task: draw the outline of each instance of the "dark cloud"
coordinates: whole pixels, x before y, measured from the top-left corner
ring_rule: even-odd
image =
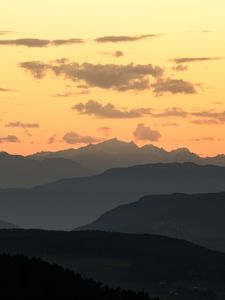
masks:
[[[109,52],[101,52],[101,54],[113,57],[114,58],[119,58],[124,56],[126,54],[122,51],[117,50],[119,51]]]
[[[154,85],[153,83],[154,91],[158,96],[163,95],[163,94],[168,92],[174,94],[180,94],[178,93],[185,94],[196,94],[197,92],[196,88],[194,84],[188,81],[186,81],[182,79],[174,79],[170,78],[164,79],[160,78]]]
[[[0,143],[18,143],[21,141],[14,135],[7,135],[9,136],[1,137],[0,138]]]
[[[53,144],[55,142],[57,135],[55,134],[51,136],[48,140],[48,144]]]
[[[147,35],[129,36],[106,36],[100,37],[94,40],[97,42],[100,43],[106,43],[110,42],[110,43],[127,42],[133,42],[145,39],[158,37],[162,34],[147,34]]]
[[[125,55],[123,51],[116,51],[112,53],[112,56],[116,58],[117,58],[121,57]]]
[[[189,67],[187,65],[179,64],[177,65],[172,68],[172,69],[177,72],[183,72],[188,71]]]
[[[141,117],[146,114],[150,114],[151,110],[151,109],[144,108],[124,109],[120,109],[116,108],[113,104],[109,103],[105,105],[103,105],[100,103],[94,100],[89,100],[87,103],[83,104],[84,103],[79,103],[73,106],[72,109],[77,111],[77,112],[81,114],[92,115],[96,117],[105,118],[116,118],[114,119],[121,118],[137,118]]]
[[[40,124],[34,123],[25,123],[18,121],[14,122],[11,122],[5,125],[5,127],[16,128],[30,128],[28,129],[37,128],[41,127],[38,125]]]
[[[207,57],[185,57],[181,58],[176,58],[172,60],[174,62],[178,64],[188,63],[197,62],[212,61],[216,60],[220,60],[223,58]]]
[[[136,129],[135,129],[133,133],[134,137],[138,140],[149,141],[158,141],[161,137],[161,135],[159,131],[151,129],[152,128],[144,125],[146,124],[142,123],[140,125],[139,123]]]
[[[104,137],[109,137],[111,129],[110,127],[101,127],[97,129],[97,132],[101,133]]]
[[[70,39],[52,40],[42,39],[28,38],[25,38],[21,39],[16,39],[0,40],[0,45],[13,46],[24,46],[32,48],[39,47],[58,46],[65,45],[80,44],[84,43],[84,40],[80,39]]]
[[[90,136],[82,136],[75,132],[67,132],[63,137],[63,141],[67,143],[68,144],[87,144],[100,142],[101,140],[97,138]]]
[[[150,77],[156,78],[162,75],[164,71],[162,68],[150,64],[144,65],[136,65],[132,64],[124,65],[118,65],[112,64],[100,65],[102,64],[95,65],[87,63],[80,64],[71,62],[72,63],[64,63],[46,64],[42,62],[38,61],[32,61],[30,62],[24,62],[20,64],[20,66],[30,72],[35,78],[40,79],[45,77],[47,71],[51,71],[57,76],[62,76],[76,82],[79,81],[84,81],[86,85],[93,87],[97,87],[105,89],[112,89],[120,91],[135,90],[144,90],[150,88]]]

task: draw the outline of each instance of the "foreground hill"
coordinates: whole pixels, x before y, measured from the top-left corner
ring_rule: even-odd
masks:
[[[108,300],[151,300],[146,293],[137,293],[130,291],[126,291],[119,289],[112,289],[102,285],[90,279],[83,279],[80,275],[68,270],[66,270],[56,265],[52,265],[39,259],[29,259],[22,255],[16,256],[0,255],[1,294],[4,299],[78,299],[87,300],[91,299]]]
[[[71,230],[77,227],[92,222],[105,212],[120,205],[133,202],[145,195],[154,194],[168,194],[177,192],[182,193],[208,193],[225,191],[225,168],[213,166],[200,166],[189,163],[180,164],[162,164],[144,165],[126,168],[116,169],[109,170],[99,175],[81,178],[68,179],[30,189],[16,189],[0,190],[0,218],[19,225],[20,227],[27,228],[62,229]]]
[[[192,195],[182,194],[160,195],[146,196],[136,202],[118,207],[104,214],[94,222],[86,226],[79,228],[79,230],[99,230],[132,233],[140,233],[157,234],[184,239],[215,249],[220,250],[225,252],[225,217],[225,193],[219,193],[217,194],[200,194]]]
[[[80,177],[85,175],[89,175],[95,172],[88,170],[80,165],[80,164],[70,160],[62,158],[58,158],[46,159],[39,161],[27,157],[16,155],[11,155],[4,152],[0,152],[0,188],[11,188],[30,187],[58,180],[63,178]]]
[[[134,142],[124,142],[115,138],[96,144],[92,144],[76,149],[70,149],[54,152],[42,152],[31,155],[30,157],[38,160],[42,160],[48,158],[64,158],[76,161],[86,168],[101,172],[111,168],[126,167],[142,164],[164,163],[185,162],[190,162],[202,165],[213,164],[211,165],[225,166],[225,155],[220,155],[213,157],[209,157],[203,158],[185,148],[176,149],[171,151],[167,151],[150,144],[139,148]]]
[[[225,267],[225,254],[219,253],[190,243],[185,241],[160,236],[97,232],[52,232],[33,230],[4,230],[0,232],[0,252],[6,252],[12,254],[22,253],[29,256],[36,256],[41,257],[51,262],[60,264],[73,269],[86,277],[90,277],[104,282],[112,286],[120,286],[124,288],[131,288],[137,290],[148,290],[152,295],[156,294],[167,295],[168,299],[175,299],[168,297],[170,292],[176,292],[180,295],[195,295],[197,291],[192,288],[198,287],[197,294],[197,298],[188,297],[174,298],[178,299],[220,299],[214,296],[214,292],[224,293]],[[213,290],[213,298],[207,298],[206,295],[211,295]],[[201,298],[201,292],[205,297]],[[213,289],[217,286],[216,290]]]

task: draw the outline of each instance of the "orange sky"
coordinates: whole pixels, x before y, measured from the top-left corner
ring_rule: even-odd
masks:
[[[95,0],[41,0],[37,1],[23,0],[8,0],[1,3],[0,44],[0,61],[1,65],[0,90],[1,107],[0,116],[0,148],[11,153],[27,154],[43,150],[54,150],[81,146],[90,142],[95,142],[114,137],[127,141],[133,140],[139,145],[150,143],[169,150],[180,147],[186,147],[201,155],[214,155],[218,153],[225,153],[225,88],[224,81],[225,59],[225,2],[221,0],[188,1],[172,0],[160,0],[156,1],[144,0],[115,0],[111,1]]]

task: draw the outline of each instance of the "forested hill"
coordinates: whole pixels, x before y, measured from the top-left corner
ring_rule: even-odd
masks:
[[[14,256],[4,255],[0,255],[1,296],[8,299],[30,299],[34,300],[38,299],[65,299],[88,300],[92,299],[105,300],[150,300],[149,296],[145,293],[136,293],[129,290],[123,290],[119,288],[113,289],[96,282],[91,279],[83,279],[80,274],[76,274],[72,271],[66,270],[56,265],[52,265],[40,259],[29,259],[22,255]]]

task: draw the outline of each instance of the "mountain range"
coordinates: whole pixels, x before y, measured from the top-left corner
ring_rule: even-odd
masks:
[[[41,160],[48,158],[63,158],[75,161],[87,168],[101,172],[111,168],[126,167],[143,164],[185,162],[191,162],[203,165],[207,165],[209,164],[221,166],[225,166],[225,155],[221,154],[214,157],[201,157],[185,148],[181,148],[167,152],[165,149],[157,147],[151,144],[146,145],[139,147],[133,142],[126,142],[113,138],[114,139],[107,140],[98,144],[92,144],[76,149],[70,149],[54,152],[42,152],[31,155],[28,157]]]
[[[114,232],[120,232],[141,234],[146,233],[151,234],[155,234],[183,239],[191,241],[210,248],[225,252],[225,220],[224,216],[225,212],[225,193],[220,193],[216,194],[196,194],[192,195],[182,194],[160,195],[145,196],[138,201],[130,204],[124,205],[109,211],[104,214],[98,219],[89,225],[78,228],[78,230],[100,230]]]
[[[18,225],[23,228],[35,228],[69,230],[92,222],[105,212],[120,205],[130,203],[135,201],[146,195],[157,194],[186,193],[215,193],[225,191],[225,168],[214,166],[201,166],[190,163],[175,163],[171,164],[161,164],[143,165],[126,168],[112,169],[98,175],[80,178],[66,179],[53,183],[39,186],[31,189],[0,189],[0,219],[6,220]]]
[[[97,144],[91,144],[87,146],[76,149],[71,149],[54,152],[42,152],[30,155],[26,157],[18,155],[11,155],[5,152],[0,152],[0,188],[26,188],[33,187],[37,185],[44,184],[66,178],[88,176],[101,173],[110,168],[126,167],[143,164],[183,162],[190,162],[202,165],[206,165],[210,164],[220,166],[225,166],[225,155],[219,155],[215,157],[211,157],[203,158],[191,152],[185,148],[174,150],[170,152],[152,145],[146,145],[142,147],[138,147],[135,143],[131,142],[130,143],[117,140],[118,139],[113,139]]]

